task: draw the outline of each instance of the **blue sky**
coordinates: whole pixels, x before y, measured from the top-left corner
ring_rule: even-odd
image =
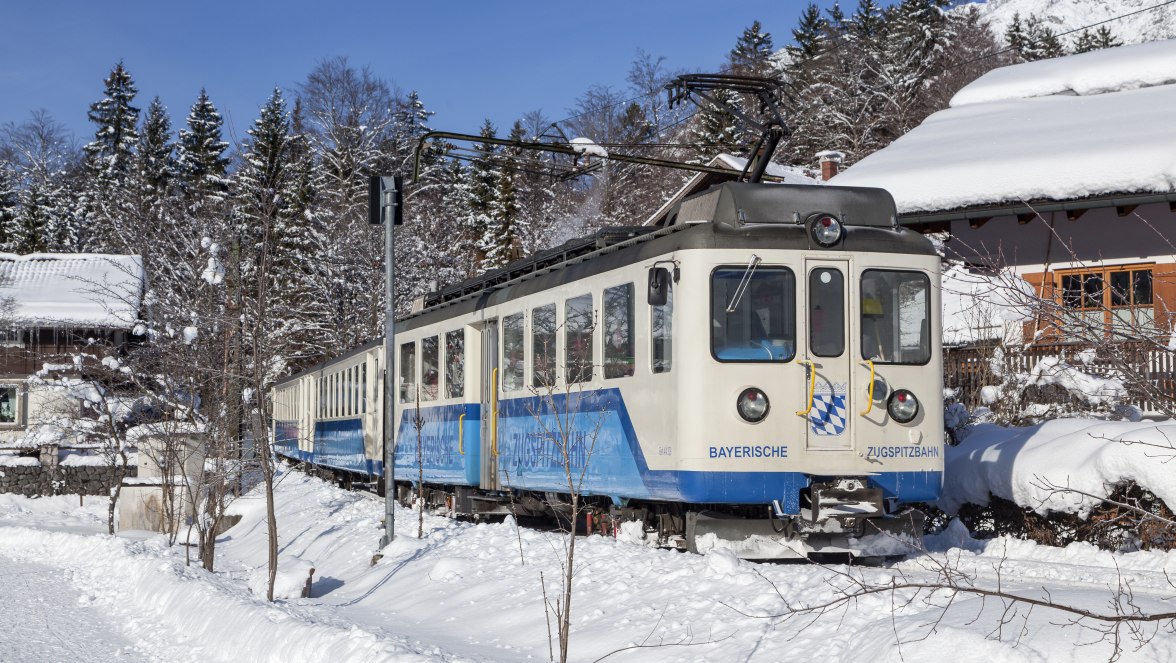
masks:
[[[742,30],[758,18],[780,47],[786,44],[807,0],[724,2],[692,0],[669,2],[598,0],[594,2],[524,1],[315,2],[300,0],[271,4],[248,0],[184,2],[111,1],[6,2],[4,36],[0,44],[0,124],[24,122],[32,110],[44,108],[82,143],[91,139],[93,128],[86,118],[88,105],[102,96],[103,80],[116,61],[122,60],[139,87],[138,105],[143,108],[158,94],[179,125],[202,86],[225,117],[229,136],[242,137],[274,85],[291,91],[320,60],[341,55],[404,90],[416,89],[434,116],[432,125],[441,130],[475,132],[487,116],[503,131],[517,116],[538,109],[554,120],[565,118],[577,97],[594,84],[621,88],[638,48],[665,59],[671,69],[713,70],[722,62]]]

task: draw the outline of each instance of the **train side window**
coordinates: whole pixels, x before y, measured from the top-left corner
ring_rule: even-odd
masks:
[[[400,403],[414,403],[416,398],[416,345],[414,341],[400,345],[400,368],[399,372],[400,382],[399,389]]]
[[[725,362],[786,362],[794,359],[796,346],[796,293],[795,277],[791,269],[762,267],[752,272],[745,266],[717,268],[712,275],[712,354],[717,360]]]
[[[930,281],[927,275],[919,272],[896,270],[865,270],[862,275],[861,292],[861,356],[877,363],[925,365],[931,359],[930,328]]]
[[[464,396],[464,330],[456,330],[446,333],[445,369],[445,385],[447,396],[452,399]]]
[[[431,336],[421,340],[421,369],[422,373],[421,380],[422,384],[421,401],[432,401],[438,397],[440,356],[439,358],[439,336]]]
[[[360,365],[360,385],[361,401],[360,410],[361,414],[366,414],[367,410],[367,373],[366,368],[367,364],[366,361]]]
[[[571,384],[590,381],[593,377],[593,334],[595,326],[592,295],[588,294],[568,299],[565,303],[565,338],[567,383]]]
[[[503,391],[512,391],[522,389],[524,385],[525,356],[524,351],[524,313],[519,313],[506,316],[502,319],[502,354],[501,387]]]
[[[549,304],[532,309],[532,344],[533,388],[542,389],[553,387],[556,381],[557,343],[556,304]]]
[[[669,373],[672,368],[672,349],[673,329],[672,322],[674,289],[672,283],[667,281],[666,296],[666,304],[651,307],[651,369],[653,373]]]
[[[603,359],[604,378],[609,379],[634,375],[634,348],[633,337],[634,285],[630,283],[624,285],[605,289],[603,300],[604,332]]]
[[[812,354],[819,357],[836,357],[844,354],[845,344],[845,298],[844,277],[840,270],[832,268],[817,268],[810,271],[808,292],[809,306],[809,344]]]

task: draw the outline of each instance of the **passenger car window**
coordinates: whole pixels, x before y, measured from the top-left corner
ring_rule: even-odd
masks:
[[[604,289],[604,378],[609,379],[634,375],[633,311],[634,289],[633,283]]]
[[[590,381],[593,376],[593,333],[595,326],[592,296],[588,294],[568,299],[565,304],[565,336],[567,380],[568,384]]]

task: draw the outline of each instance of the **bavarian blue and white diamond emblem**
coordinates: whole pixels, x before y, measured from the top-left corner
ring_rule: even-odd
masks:
[[[813,395],[813,406],[809,416],[810,425],[814,434],[824,436],[834,436],[844,434],[847,419],[846,402],[846,385],[838,384],[824,391],[816,391]]]

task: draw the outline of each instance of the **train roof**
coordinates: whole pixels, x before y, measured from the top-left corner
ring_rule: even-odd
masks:
[[[408,331],[513,299],[680,250],[706,248],[764,249],[765,244],[775,248],[848,252],[880,252],[933,255],[935,249],[921,233],[897,226],[894,200],[886,190],[876,188],[740,183],[726,182],[683,200],[669,218],[669,226],[612,227],[513,262],[506,266],[425,295],[423,308],[397,320],[397,332]],[[804,221],[817,212],[836,215],[847,227],[846,239],[836,249],[823,249],[811,241]],[[379,345],[374,341],[284,379],[279,384],[318,371]]]

